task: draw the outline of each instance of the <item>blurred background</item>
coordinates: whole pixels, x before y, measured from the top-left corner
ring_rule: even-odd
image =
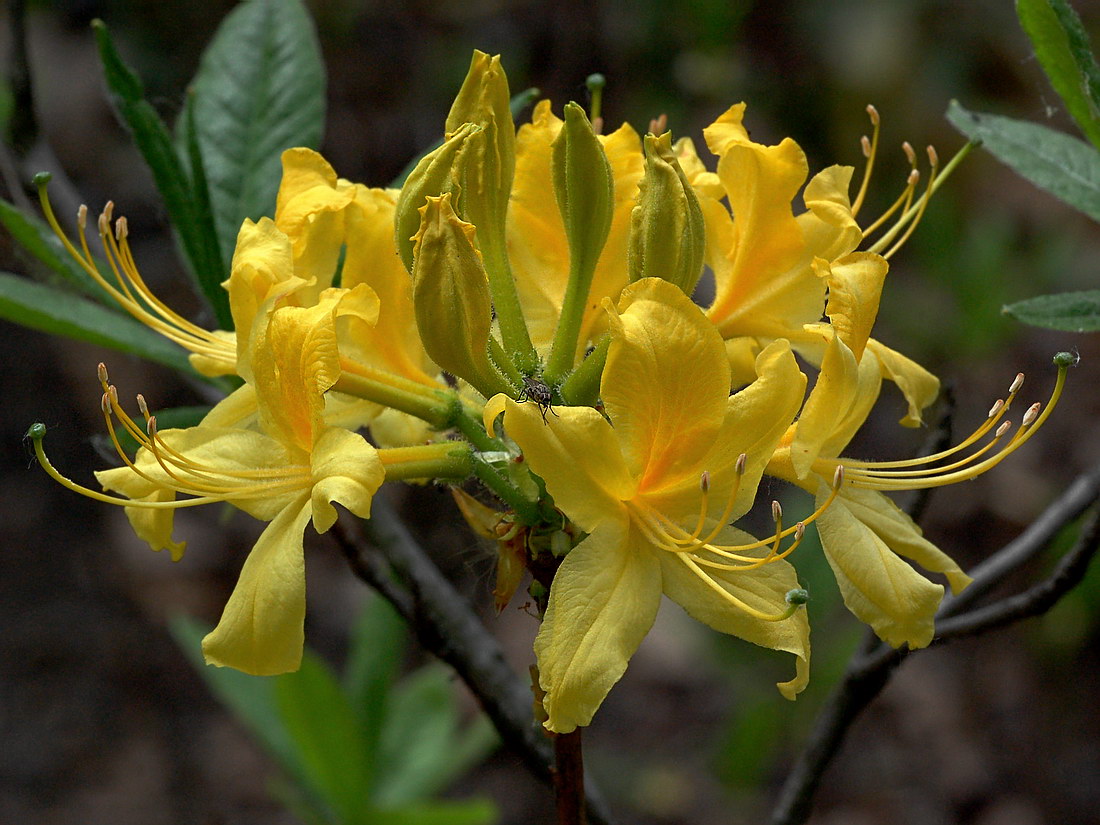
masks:
[[[815,171],[837,162],[859,165],[866,103],[876,103],[883,120],[883,150],[867,215],[893,201],[908,172],[899,143],[934,144],[945,159],[964,143],[942,117],[952,97],[972,109],[1038,121],[1077,134],[1041,72],[1007,0],[639,0],[633,3],[588,2],[311,0],[329,76],[327,130],[321,150],[344,178],[384,186],[437,137],[474,47],[502,54],[514,92],[535,85],[556,104],[585,99],[584,77],[597,70],[608,76],[603,108],[609,129],[626,119],[642,132],[651,118],[665,112],[675,136],[694,136],[735,101],[748,101],[747,122],[756,141],[798,140]],[[165,369],[2,323],[4,401],[0,445],[0,822],[51,825],[278,825],[295,822],[266,793],[274,766],[209,694],[167,632],[167,621],[181,612],[213,625],[260,526],[241,514],[181,512],[176,533],[190,545],[181,563],[147,552],[119,513],[58,488],[35,466],[21,438],[30,422],[45,421],[54,462],[85,484],[102,462],[92,436],[101,432],[96,364],[105,359],[123,397],[142,392],[156,408],[209,402]],[[1078,348],[1082,356],[1063,405],[1027,447],[979,481],[933,494],[923,525],[928,536],[967,568],[1003,546],[1100,455],[1097,338],[1025,328],[1000,314],[1002,304],[1054,290],[1096,288],[1100,282],[1100,229],[977,150],[937,195],[916,235],[892,262],[875,336],[927,366],[955,389],[957,431],[970,431],[1019,370],[1028,373],[1033,401],[1047,397],[1053,351]],[[1100,822],[1099,573],[1044,618],[912,656],[855,727],[822,784],[813,823],[1028,825]],[[830,573],[815,548],[806,546],[796,562],[812,597],[813,684],[794,705],[779,698],[773,682],[788,678],[789,660],[709,632],[669,604],[586,736],[587,762],[622,822],[699,825],[762,822],[818,708],[863,632],[841,606]],[[166,3],[135,0],[28,2],[26,23],[38,128],[84,201],[96,211],[110,198],[127,217],[141,271],[168,304],[210,324],[187,289],[151,178],[108,106],[88,22],[102,17],[165,119],[174,119],[201,52],[233,2]],[[410,523],[502,639],[518,672],[527,672],[536,625],[518,600],[499,618],[491,617],[492,550],[468,540],[445,490],[426,487],[394,497]],[[336,664],[343,659],[349,627],[367,595],[330,542],[308,535],[309,642]],[[551,797],[503,750],[467,777],[456,795],[484,794],[498,802],[503,823],[551,822]],[[912,453],[923,434],[899,431],[902,398],[891,388],[858,444],[870,456],[892,458]],[[0,236],[0,270],[35,274],[28,257]],[[1088,29],[1100,39],[1100,1],[1073,0]],[[10,9],[5,8],[0,57],[11,67]],[[1012,583],[1017,589],[1046,569],[1053,555]],[[14,106],[9,92],[0,102],[10,124]],[[410,646],[408,667],[425,658]]]

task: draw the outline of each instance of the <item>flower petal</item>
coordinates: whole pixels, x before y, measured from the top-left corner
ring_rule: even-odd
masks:
[[[867,349],[874,354],[880,364],[883,375],[894,382],[903,393],[908,403],[908,412],[900,421],[903,426],[916,427],[922,423],[921,411],[935,401],[939,393],[939,380],[933,375],[915,362],[874,339],[867,341]]]
[[[339,503],[361,518],[369,518],[372,498],[384,480],[385,472],[376,450],[360,435],[340,428],[328,427],[321,434],[314,445],[312,455],[312,514],[314,526],[318,533],[325,533],[337,519],[337,513],[331,502]]]
[[[710,450],[724,418],[730,383],[729,368],[721,338],[699,309],[673,283],[649,277],[631,285],[623,294],[618,317],[612,319],[612,341],[601,383],[601,395],[632,474],[639,478],[642,491],[680,483],[685,471],[695,475],[688,481],[698,487],[698,461]]]
[[[304,640],[304,623],[306,599],[303,548],[303,532],[311,514],[309,499],[303,495],[277,515],[260,536],[245,562],[237,584],[226,605],[217,627],[203,639],[202,648],[207,664],[231,667],[253,675],[274,675],[294,671],[300,666]]]
[[[486,418],[498,411],[501,398],[505,409],[505,429],[522,449],[524,458],[533,471],[543,479],[557,506],[583,530],[590,532],[604,521],[625,518],[623,502],[633,497],[636,485],[619,450],[619,442],[612,427],[597,410],[587,407],[556,407],[557,416],[549,415],[544,422],[539,406],[533,402],[519,403],[499,394],[486,406]]]
[[[569,552],[556,574],[544,620],[534,644],[539,670],[540,685],[545,692],[544,706],[549,718],[544,725],[550,730],[566,734],[580,725],[587,725],[613,685],[621,678],[633,653],[651,628],[659,607],[661,592],[661,571],[659,563],[634,532],[622,522],[605,523]]]
[[[945,588],[929,581],[896,555],[883,541],[850,510],[845,499],[839,496],[816,522],[825,554],[837,580],[845,604],[856,617],[872,627],[881,639],[896,647],[906,642],[911,648],[925,647],[931,642],[934,632],[933,620]],[[819,506],[829,494],[829,488],[823,484],[816,498]]]
[[[694,572],[671,553],[662,553],[660,557],[665,593],[695,619],[720,632],[732,635],[761,646],[794,654],[796,658],[796,676],[792,681],[778,684],[778,688],[786,698],[793,699],[807,685],[809,672],[809,625],[806,610],[799,610],[781,622],[768,622],[753,617],[719,595]],[[793,566],[784,561],[777,561],[752,570],[731,571],[702,567],[713,581],[732,596],[752,608],[767,614],[781,614],[787,609],[786,593],[800,586]],[[746,544],[755,541],[750,535],[734,528],[726,528],[717,540],[722,544]]]

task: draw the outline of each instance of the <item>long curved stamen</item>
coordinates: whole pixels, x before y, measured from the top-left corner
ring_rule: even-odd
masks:
[[[746,466],[747,455],[743,453],[738,456],[734,469],[736,474],[733,485],[729,493],[722,513],[712,530],[705,538],[699,538],[705,524],[709,510],[710,475],[708,471],[704,471],[700,481],[701,493],[700,511],[696,527],[689,537],[674,538],[673,541],[680,544],[700,544],[704,545],[712,541],[725,526],[729,523],[737,498]]]
[[[861,145],[866,162],[860,188],[851,209],[853,219],[857,216],[864,203],[868,191],[879,142],[880,128],[880,118],[876,108],[869,103],[866,110],[872,124],[872,137],[869,141],[865,135],[861,140]]]
[[[52,209],[46,188],[46,181],[40,181],[38,187],[40,200],[46,220],[66,250],[91,279],[134,318],[190,351],[232,365],[236,362],[235,349],[210,332],[184,319],[156,298],[140,275],[127,241],[127,226],[124,218],[119,218],[112,234],[110,226],[113,215],[113,203],[108,202],[98,220],[98,231],[110,269],[116,283],[112,283],[98,270],[87,241],[87,207],[82,205],[78,213],[78,230],[80,249],[75,246],[62,229]]]
[[[795,600],[791,598],[791,593],[788,594],[788,610],[778,614],[768,614],[750,606],[729,592],[704,571],[693,559],[687,556],[682,555],[678,557],[698,578],[730,604],[754,618],[762,621],[773,622],[783,621],[793,615],[805,602],[801,599]]]
[[[997,426],[992,439],[969,455],[948,465],[931,467],[926,466],[958,451],[958,447],[930,456],[904,461],[895,461],[878,464],[871,462],[841,462],[847,469],[849,482],[853,487],[886,491],[921,489],[946,485],[974,478],[997,465],[1025,443],[1040,428],[1056,406],[1063,390],[1069,366],[1076,363],[1077,357],[1070,353],[1060,353],[1053,358],[1059,372],[1050,397],[1045,405],[1037,402],[1027,409],[1016,433],[993,454],[982,458],[1003,440],[1011,424],[1006,421]],[[987,421],[962,443],[967,447],[987,432],[993,421],[1001,416],[1008,405],[997,403],[993,408]],[[1011,396],[1017,392],[1022,382],[1022,374],[1013,383]]]
[[[42,444],[46,431],[45,425],[39,423],[31,426],[26,435],[32,440],[37,460],[50,477],[63,486],[86,497],[97,501],[120,506],[147,509],[176,509],[212,503],[222,499],[213,496],[188,499],[179,501],[151,502],[113,496],[87,488],[72,481],[61,474],[52,464],[46,455]]]

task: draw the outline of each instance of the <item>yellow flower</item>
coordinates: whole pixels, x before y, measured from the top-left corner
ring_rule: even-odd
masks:
[[[96,473],[103,488],[128,497],[120,499],[80,489],[85,495],[124,506],[136,533],[155,550],[166,548],[178,559],[185,545],[172,539],[172,516],[177,508],[223,501],[269,523],[250,553],[218,626],[202,643],[207,661],[263,676],[296,670],[302,654],[305,595],[303,531],[310,519],[319,533],[327,531],[336,520],[335,501],[362,517],[369,517],[371,500],[385,476],[377,450],[357,434],[323,423],[324,394],[339,377],[335,324],[337,296],[331,296],[312,308],[287,307],[275,310],[253,337],[251,357],[262,432],[210,424],[221,415],[217,406],[198,427],[160,432],[139,396],[139,405],[147,417],[148,436],[124,413],[102,367],[103,407],[109,430],[113,433],[114,415],[142,445],[135,460],[126,466]],[[59,481],[74,489],[79,488],[56,475],[40,453],[43,463]]]
[[[774,539],[760,542],[723,526],[749,509],[764,465],[800,405],[806,384],[785,341],[766,348],[758,360],[759,378],[738,394],[729,396],[729,369],[719,335],[694,304],[669,282],[645,278],[623,291],[619,312],[610,314],[612,341],[600,389],[607,417],[590,407],[559,407],[545,422],[537,405],[496,395],[486,407],[487,426],[503,409],[505,431],[516,441],[531,469],[542,477],[558,508],[588,535],[566,555],[554,578],[547,611],[535,645],[549,729],[563,733],[588,723],[654,621],[662,591],[710,627],[797,656],[797,677],[779,687],[791,699],[806,683],[808,663],[808,627],[803,612],[794,613],[785,596],[798,586],[793,568],[782,559],[794,545],[779,553],[781,539],[801,536],[802,527],[778,529]]]
[[[830,289],[826,312],[832,324],[807,325],[806,329],[819,337],[821,371],[798,420],[785,436],[765,471],[802,487],[821,500],[831,493],[827,483],[842,466],[845,482],[832,506],[817,521],[824,550],[849,609],[891,645],[915,648],[929,645],[934,633],[933,619],[942,598],[943,587],[926,579],[903,559],[911,560],[927,571],[944,574],[955,593],[968,586],[970,579],[953,560],[922,536],[920,528],[881,491],[919,489],[973,478],[992,467],[1025,442],[1050,411],[1059,394],[1066,369],[1062,365],[1054,396],[1041,416],[1036,405],[1025,415],[1023,428],[1009,441],[1004,438],[1008,426],[1001,422],[1020,387],[1015,381],[1006,403],[999,402],[979,430],[952,449],[922,459],[875,463],[838,457],[865,420],[878,397],[883,377],[891,377],[909,398],[910,417],[934,398],[939,383],[919,366],[870,339],[886,265],[879,256],[855,252],[830,266],[817,262]],[[988,433],[996,433],[983,447],[973,447]]]

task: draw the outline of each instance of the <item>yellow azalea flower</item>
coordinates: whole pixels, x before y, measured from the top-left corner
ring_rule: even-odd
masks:
[[[385,474],[376,450],[357,434],[323,423],[324,394],[340,376],[336,343],[336,295],[312,308],[277,308],[253,338],[252,364],[262,432],[210,424],[219,417],[218,407],[196,428],[158,432],[153,417],[148,420],[148,437],[123,413],[103,370],[105,412],[110,427],[113,413],[143,445],[134,463],[96,474],[103,487],[134,500],[112,500],[125,505],[136,532],[155,550],[168,547],[177,559],[184,545],[171,540],[172,516],[176,508],[217,501],[227,502],[269,523],[250,554],[217,628],[202,642],[207,661],[263,676],[297,669],[302,653],[305,598],[303,531],[310,519],[319,533],[327,531],[336,520],[335,501],[362,517],[369,517],[371,500]],[[176,501],[177,493],[194,497]]]
[[[917,461],[861,462],[839,457],[866,418],[879,395],[883,377],[891,377],[909,398],[910,417],[935,397],[939,382],[917,365],[870,339],[886,264],[877,254],[857,253],[828,266],[821,260],[817,264],[829,286],[828,324],[807,325],[807,331],[817,335],[823,351],[820,374],[798,420],[787,433],[765,471],[800,486],[821,499],[831,494],[827,482],[843,466],[845,482],[832,506],[817,520],[824,551],[849,609],[892,646],[926,647],[934,637],[933,619],[943,595],[943,587],[926,579],[903,559],[911,560],[927,571],[944,574],[955,593],[968,586],[970,579],[951,558],[922,536],[920,528],[881,491],[914,489],[948,484],[974,477],[993,466],[1024,442],[1054,405],[1050,403],[1040,417],[1036,408],[1025,416],[1023,429],[1005,443],[1002,419],[1020,386],[1014,386],[1007,402],[998,404],[980,430],[953,449]],[[960,459],[962,451],[1002,427],[987,445]],[[1056,401],[1064,374],[1064,367],[1052,401]],[[950,458],[952,462],[936,467],[934,462]],[[999,453],[990,451],[1001,442],[1005,446]]]
[[[569,248],[563,221],[553,194],[552,146],[564,122],[552,113],[549,100],[536,104],[530,124],[521,125],[516,134],[516,168],[506,226],[509,259],[532,342],[544,356],[554,337],[562,309],[570,268]],[[579,339],[581,348],[596,337],[604,319],[599,303],[603,297],[616,298],[628,282],[627,251],[631,214],[644,168],[644,157],[640,138],[634,129],[625,123],[612,134],[598,136],[611,167],[614,184],[614,202],[610,232],[595,270]]]
[[[806,382],[785,342],[777,342],[760,353],[757,380],[736,395],[729,395],[729,369],[720,337],[696,306],[671,283],[645,278],[624,290],[618,313],[610,313],[612,340],[600,390],[607,417],[590,407],[558,407],[545,421],[538,405],[496,395],[485,408],[487,426],[503,410],[505,431],[522,449],[527,464],[543,479],[558,508],[588,536],[567,553],[553,580],[548,607],[535,646],[549,730],[565,733],[590,720],[654,621],[662,591],[710,627],[797,656],[797,677],[779,687],[790,699],[805,685],[808,669],[808,627],[803,611],[792,614],[785,597],[798,584],[793,569],[778,551],[780,540],[804,529],[778,530],[774,540],[759,542],[723,527],[749,510],[764,465],[801,403]]]

